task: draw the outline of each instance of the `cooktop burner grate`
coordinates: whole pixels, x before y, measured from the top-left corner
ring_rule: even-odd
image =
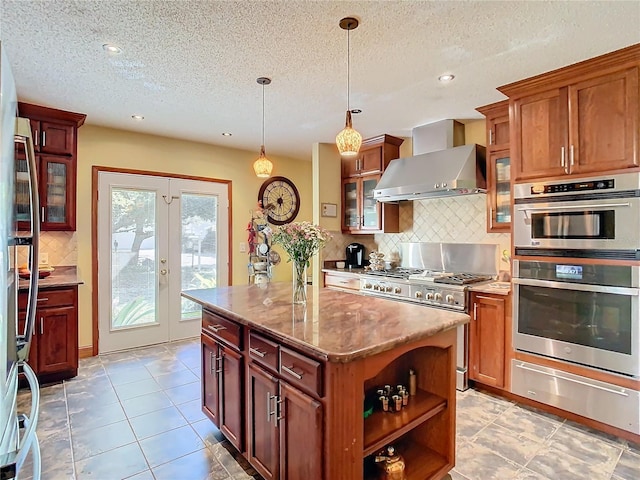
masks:
[[[492,279],[492,277],[483,275],[472,274],[462,273],[438,277],[434,278],[434,283],[439,283],[457,285],[464,285],[483,281],[487,281]]]

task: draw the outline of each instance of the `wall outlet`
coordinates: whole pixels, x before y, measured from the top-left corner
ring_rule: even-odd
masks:
[[[242,253],[246,253],[247,249],[247,245],[246,242],[240,242],[239,245],[239,252]]]
[[[48,266],[49,264],[49,257],[47,252],[39,252],[39,264],[42,265]]]

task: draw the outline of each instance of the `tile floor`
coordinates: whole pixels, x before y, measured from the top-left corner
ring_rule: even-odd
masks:
[[[202,479],[223,480],[260,478],[200,411],[200,342],[192,340],[81,360],[78,378],[42,388],[38,431],[42,455],[42,476],[44,480],[83,479],[114,480],[121,479],[142,480],[165,479],[198,480]],[[456,469],[450,475],[455,480],[507,480],[638,480],[640,476],[640,446],[612,436],[593,431],[555,416],[537,412],[475,390],[458,394],[457,451]],[[25,411],[30,396],[27,391],[20,394],[20,404]],[[28,458],[21,480],[29,480],[30,462]]]

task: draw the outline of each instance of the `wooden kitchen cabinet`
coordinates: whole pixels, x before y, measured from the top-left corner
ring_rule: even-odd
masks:
[[[235,447],[243,452],[244,446],[244,357],[239,350],[241,346],[240,342],[233,344],[235,338],[241,339],[227,326],[232,323],[227,320],[203,311],[203,332],[201,336],[202,346],[202,407],[204,412]],[[240,327],[236,325],[240,336],[242,331]]]
[[[510,296],[505,295],[471,292],[471,303],[473,307],[469,331],[469,379],[498,388],[506,388],[506,381],[507,377],[506,370],[510,356],[511,346],[510,337]]]
[[[399,212],[397,204],[381,203],[376,201],[373,197],[373,192],[384,170],[391,160],[399,157],[399,147],[403,143],[403,139],[387,135],[379,136],[364,140],[358,156],[354,159],[342,159],[342,232],[353,234],[390,233],[399,233]]]
[[[249,461],[266,480],[285,479],[292,480],[304,478],[322,478],[323,419],[321,402],[295,388],[255,364],[250,364],[248,368],[249,384],[249,407],[250,411],[249,426]]]
[[[487,147],[487,232],[509,232],[511,228],[511,168],[509,114],[509,104],[507,100],[477,108],[486,117]]]
[[[28,361],[42,383],[47,383],[77,376],[78,364],[78,335],[77,286],[42,289],[38,291],[33,337]],[[18,300],[19,310],[19,329],[23,329],[27,305],[27,295],[26,291],[20,291]]]
[[[640,69],[640,46],[636,45],[625,49],[499,88],[504,93],[509,97],[511,106],[511,152],[513,160],[514,181],[618,171],[639,166],[638,154],[640,115],[639,73]]]
[[[33,105],[20,102],[18,107],[20,116],[30,119],[35,151],[41,211],[41,230],[75,231],[76,226],[77,130],[84,122],[86,115]],[[29,230],[28,181],[25,174],[27,170],[24,152],[21,145],[16,153],[16,169],[17,175],[15,193],[16,195],[18,230]]]
[[[360,279],[358,274],[345,271],[346,272],[330,271],[331,272],[324,271],[324,286],[340,290],[353,291],[358,291],[360,288]]]

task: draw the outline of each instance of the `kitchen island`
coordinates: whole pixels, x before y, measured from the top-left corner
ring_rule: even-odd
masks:
[[[291,283],[272,283],[265,286],[254,285],[185,291],[181,295],[203,306],[202,351],[202,393],[203,411],[264,478],[346,480],[378,477],[374,456],[388,445],[393,445],[405,460],[408,480],[440,479],[454,466],[455,444],[455,361],[456,327],[469,321],[469,315],[309,286],[307,306],[291,304]],[[386,385],[409,384],[409,369],[416,371],[417,392],[399,412],[382,412],[377,401],[374,413],[364,419],[364,400]]]

